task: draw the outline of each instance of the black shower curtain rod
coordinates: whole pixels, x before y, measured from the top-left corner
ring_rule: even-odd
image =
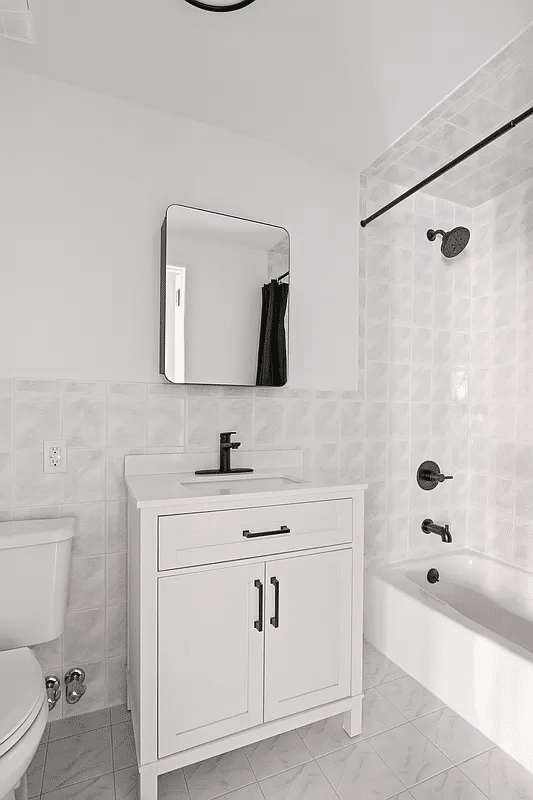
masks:
[[[389,210],[408,197],[448,171],[481,149],[513,128],[521,122],[533,114],[533,106],[515,118],[455,158],[407,191],[365,219],[361,220],[360,225],[364,228],[369,223]]]

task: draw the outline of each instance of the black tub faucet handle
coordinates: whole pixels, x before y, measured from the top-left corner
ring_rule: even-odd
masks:
[[[417,473],[417,482],[420,487],[421,488],[427,491],[434,489],[439,483],[442,483],[446,480],[453,479],[453,476],[449,475],[445,475],[441,472],[440,468],[436,462],[428,460],[423,462],[419,467]]]

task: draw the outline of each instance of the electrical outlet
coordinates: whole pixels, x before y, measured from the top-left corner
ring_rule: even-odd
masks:
[[[54,441],[45,441],[43,448],[43,469],[44,473],[66,473],[66,440],[56,440]]]

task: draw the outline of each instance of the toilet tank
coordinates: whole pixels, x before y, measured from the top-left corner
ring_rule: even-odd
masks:
[[[73,518],[62,519],[26,520],[6,522],[0,522],[0,650],[33,645],[55,639],[61,635],[64,626],[69,587],[71,551],[75,522]]]

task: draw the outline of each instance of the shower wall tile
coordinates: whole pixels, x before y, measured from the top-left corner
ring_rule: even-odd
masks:
[[[429,228],[452,227],[455,223],[472,225],[471,210],[423,193],[417,193],[410,211],[392,209],[384,219],[391,233],[388,239],[382,234],[379,241],[365,238],[372,226],[365,229],[363,245],[366,249],[365,287],[368,299],[362,324],[366,386],[364,479],[367,483],[365,562],[389,561],[443,550],[441,540],[433,541],[419,530],[422,520],[432,512],[436,519],[448,521],[453,531],[453,547],[465,546],[466,541],[470,363],[471,299],[473,252],[467,250],[451,263],[442,257],[438,243],[428,242],[426,233]],[[416,485],[415,475],[419,464],[430,457],[437,458],[446,473],[455,472],[463,485],[452,492],[448,486],[438,486],[438,497],[431,498]],[[370,180],[373,197],[394,197],[402,192],[399,186],[389,187]],[[442,153],[451,145],[454,129],[457,141],[469,137],[467,131],[449,125],[449,140]],[[429,152],[419,148],[414,156],[403,162],[411,168]],[[390,272],[390,291],[386,293],[383,285],[384,265]],[[512,374],[506,372],[499,392],[512,382]],[[479,303],[479,314],[486,307]]]
[[[471,512],[468,518],[468,546],[533,572],[533,551],[527,538],[533,519],[533,459],[532,455],[533,373],[531,369],[533,353],[531,323],[533,316],[533,295],[529,290],[528,278],[533,266],[533,252],[527,243],[530,237],[527,223],[533,211],[533,183],[531,179],[474,209],[474,226],[479,227],[483,234],[477,247],[476,285],[486,284],[491,292],[488,298],[477,297],[472,299],[472,330],[478,332],[471,339],[472,362],[483,362],[483,368],[473,369],[471,376],[471,449],[469,465],[468,502]],[[484,519],[484,530],[478,530]]]
[[[376,206],[383,205],[394,196],[393,191],[382,188],[387,182],[399,184],[402,190],[418,183],[434,170],[476,143],[484,136],[506,123],[530,105],[531,88],[533,26],[530,26],[457,88],[409,130],[364,171],[365,189]],[[435,213],[439,220],[439,226],[445,228],[454,222],[452,203],[464,205],[459,209],[462,220],[455,218],[455,223],[469,226],[467,212],[494,197],[518,190],[533,177],[531,162],[533,121],[530,117],[493,144],[480,151],[427,186],[424,195],[419,193],[412,197],[414,214],[421,215]]]

